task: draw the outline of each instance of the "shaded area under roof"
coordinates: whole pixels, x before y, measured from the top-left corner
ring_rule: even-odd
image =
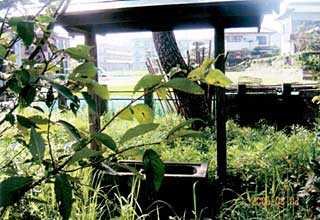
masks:
[[[98,0],[85,3],[75,3],[71,4],[66,14],[59,20],[59,24],[63,26],[67,29],[76,32],[89,31],[94,28],[96,32],[101,34],[113,32],[146,31],[164,31],[176,29],[197,28],[207,28],[219,26],[226,28],[251,27],[259,27],[262,21],[263,15],[279,9],[279,0],[161,0],[143,0],[107,1]]]

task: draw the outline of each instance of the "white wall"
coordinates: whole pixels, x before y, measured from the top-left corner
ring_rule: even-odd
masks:
[[[294,49],[294,41],[291,41],[290,37],[294,34],[295,28],[294,26],[293,28],[293,22],[296,21],[320,21],[320,1],[318,0],[310,1],[312,0],[307,0],[303,1],[286,1],[290,4],[287,5],[287,9],[292,10],[294,11],[286,17],[281,20],[280,21],[283,27],[282,33],[281,44],[281,53],[284,54],[291,54],[295,52]],[[306,3],[307,4],[302,4],[302,3]]]
[[[280,48],[281,44],[280,35],[276,33],[234,33],[230,34],[226,33],[226,39],[228,35],[229,36],[242,36],[242,41],[240,42],[229,42],[227,41],[225,42],[226,46],[226,50],[231,51],[240,50],[245,49],[252,50],[257,47],[266,46],[276,46]],[[264,44],[260,45],[257,39],[258,36],[265,36],[266,38],[266,44]]]
[[[281,53],[284,54],[290,54],[294,53],[293,41],[292,43],[290,39],[292,32],[293,34],[292,24],[292,20],[291,16],[288,16],[288,17],[282,20],[281,21],[282,26],[281,41]]]

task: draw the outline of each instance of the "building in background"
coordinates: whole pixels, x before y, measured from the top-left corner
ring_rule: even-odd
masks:
[[[114,35],[114,39],[110,36],[98,38],[98,67],[99,67],[108,72],[118,71],[122,72],[129,71],[147,71],[146,62],[149,60],[152,64],[153,68],[158,72],[158,65],[157,61],[158,57],[155,49],[153,39],[151,34],[137,35],[126,38],[124,38],[125,34],[120,37],[119,35]],[[229,53],[229,64],[237,63],[241,62],[244,58],[258,58],[273,55],[279,51],[281,38],[280,34],[275,31],[263,28],[258,32],[257,28],[243,28],[241,29],[227,29],[225,35],[226,45],[226,49]],[[186,62],[188,61],[188,51],[191,63],[198,59],[197,58],[210,55],[213,56],[214,40],[214,32],[204,32],[207,34],[201,34],[202,32],[196,30],[192,33],[186,30],[185,34],[181,31],[176,38],[178,46],[182,55]],[[119,40],[122,36],[124,40]]]
[[[133,70],[136,71],[147,70],[146,63],[148,58],[149,59],[153,62],[157,59],[157,54],[154,46],[152,37],[147,36],[145,37],[135,38],[131,41],[133,41],[133,49],[132,53],[133,57]]]
[[[117,44],[110,42],[99,42],[98,45],[98,51],[97,49],[98,57],[98,67],[104,70],[109,71],[132,71],[133,69],[133,58],[132,47],[131,43],[123,45],[124,44]]]
[[[238,29],[227,29],[225,33],[225,43],[226,51],[229,52],[229,58],[227,64],[232,65],[241,62],[245,58],[261,58],[270,56],[278,54],[281,46],[280,42],[281,40],[281,35],[275,31],[269,29],[263,28],[258,32],[257,28],[240,28],[242,29],[236,28]]]
[[[53,34],[52,38],[54,39],[54,43],[57,47],[60,50],[65,49],[70,47],[70,37],[66,37],[68,36],[53,33]],[[67,76],[69,75],[71,70],[72,70],[71,61],[72,60],[68,57],[65,57],[62,64],[62,70],[59,72]]]
[[[292,54],[298,51],[296,46],[297,40],[296,38],[299,31],[307,31],[315,26],[320,26],[320,0],[306,0],[302,1],[294,0],[286,0],[286,3],[283,9],[281,14],[278,19],[281,23],[282,27],[281,52],[283,54]]]
[[[14,52],[16,55],[16,61],[18,65],[22,65],[22,59],[26,58],[31,55],[34,49],[34,46],[30,46],[29,48],[26,48],[21,40],[14,45]],[[54,40],[53,41],[52,43],[60,50],[65,49],[70,47],[70,42],[71,38],[63,34],[61,34],[57,32],[53,32],[50,39]],[[71,68],[71,60],[69,57],[65,57],[61,65],[61,70],[56,74],[68,75],[70,74]],[[42,48],[42,49],[44,53],[47,58],[51,56],[51,51],[46,44]],[[40,53],[38,53],[35,59],[39,60],[43,60],[43,55]]]

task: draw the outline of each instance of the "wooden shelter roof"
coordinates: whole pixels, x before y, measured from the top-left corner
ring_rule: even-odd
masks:
[[[82,2],[76,1],[70,5],[65,15],[59,20],[59,24],[66,28],[67,30],[77,32],[86,32],[95,29],[96,33],[102,34],[106,33],[115,32],[142,31],[166,31],[175,29],[196,28],[207,28],[221,26],[225,28],[246,27],[259,27],[264,14],[272,13],[273,10],[279,11],[279,0],[117,0],[99,0]]]

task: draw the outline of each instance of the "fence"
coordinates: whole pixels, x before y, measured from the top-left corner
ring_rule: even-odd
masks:
[[[281,127],[297,124],[307,125],[315,121],[318,116],[318,106],[311,102],[312,98],[317,95],[320,95],[319,84],[282,84],[284,85],[260,86],[249,86],[241,85],[230,87],[226,89],[226,114],[228,118],[238,121],[241,124],[247,125],[254,124],[264,118],[272,124],[277,124]],[[138,92],[135,97],[131,96],[132,91],[111,91],[110,100],[104,102],[109,113],[113,114],[130,103],[130,102],[143,94],[142,92]],[[153,97],[153,107],[155,115],[162,116],[169,112],[173,112],[177,113],[177,111],[173,111],[163,102],[167,102],[173,106],[177,100],[174,97],[164,100],[158,97]],[[8,94],[3,94],[0,98],[0,107],[4,108],[7,105],[14,102]],[[80,99],[80,108],[84,110],[87,106],[86,102],[82,99]],[[142,97],[135,103],[144,103],[144,98]],[[215,115],[215,107],[211,115]],[[212,102],[215,102],[214,97]]]

